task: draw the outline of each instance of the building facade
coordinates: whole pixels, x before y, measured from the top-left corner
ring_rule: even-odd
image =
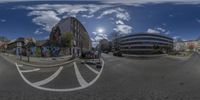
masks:
[[[12,40],[7,44],[6,48],[7,46],[6,51],[6,52],[18,55],[23,54],[21,55],[26,55],[26,50],[28,45],[31,43],[35,44],[36,40],[33,38],[25,38],[21,37],[14,40]]]
[[[179,52],[192,51],[196,51],[194,52],[198,51],[199,53],[200,49],[200,40],[189,40],[185,41],[178,41],[174,42],[174,50]]]
[[[91,42],[88,33],[84,27],[81,23],[80,21],[73,17],[70,17],[63,19],[57,24],[53,27],[50,36],[50,43],[54,45],[54,46],[61,47],[61,53],[68,54],[72,54],[79,55],[83,50],[87,50],[91,49]]]
[[[6,41],[0,41],[0,52],[5,52],[7,47],[7,44],[10,42]]]
[[[186,46],[184,41],[176,41],[175,43],[174,41],[173,48],[174,51],[183,52],[186,50]]]
[[[120,37],[115,39],[113,43],[115,44],[113,46],[115,50],[118,50],[122,52],[122,53],[131,54],[149,54],[162,53],[166,53],[170,51],[172,51],[173,47],[173,39],[167,36],[159,34],[149,33],[139,33],[135,34],[132,34],[125,36]]]

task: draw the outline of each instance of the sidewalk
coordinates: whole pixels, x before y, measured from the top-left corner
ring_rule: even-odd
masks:
[[[142,58],[147,58],[156,57],[160,57],[168,55],[166,54],[159,54],[145,55],[141,55],[127,54],[123,54],[123,56],[128,57]]]
[[[29,63],[28,61],[28,57],[24,56],[22,56],[22,60],[20,60],[20,56],[18,56],[11,54],[3,53],[0,55],[7,59],[11,60],[14,63],[15,62],[25,65],[35,67],[51,67],[58,66],[69,63],[75,60],[78,60],[76,59],[72,59],[72,56],[71,55],[59,57],[50,57],[46,58],[40,57],[30,57],[29,59]]]
[[[190,58],[193,54],[193,53],[183,56],[182,54],[181,56],[177,55],[167,55],[167,57],[174,59],[186,60]]]

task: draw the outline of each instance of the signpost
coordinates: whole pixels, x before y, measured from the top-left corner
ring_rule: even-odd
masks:
[[[20,60],[22,60],[22,43],[21,42],[17,42],[17,50],[20,57]]]

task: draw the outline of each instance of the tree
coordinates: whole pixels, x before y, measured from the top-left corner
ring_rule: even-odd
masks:
[[[71,41],[72,43],[73,34],[70,32],[66,32],[62,34],[61,42],[60,46],[62,50],[60,51],[64,51],[64,54],[66,54],[66,50],[65,52],[66,49],[64,48],[68,47],[69,49],[70,54],[71,54],[71,50],[72,46]]]
[[[62,46],[65,47],[71,47],[72,45],[71,46],[72,36],[73,34],[71,32],[68,32],[64,33],[64,35],[62,41]]]

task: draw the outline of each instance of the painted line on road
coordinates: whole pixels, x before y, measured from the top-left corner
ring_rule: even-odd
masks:
[[[23,67],[23,65],[20,65],[18,64],[19,67]]]
[[[62,70],[63,68],[63,66],[61,66],[56,72],[49,77],[41,81],[33,83],[33,84],[38,86],[43,85],[44,85],[50,82],[57,77]]]
[[[38,71],[41,69],[38,68],[34,68],[36,69],[26,70],[21,70],[22,73],[26,73]],[[20,67],[20,66],[19,65],[19,67]]]
[[[96,74],[99,74],[99,72],[94,69],[87,64],[85,64],[86,67]]]
[[[31,86],[37,89],[46,91],[57,92],[67,92],[79,90],[86,88],[92,85],[98,80],[102,73],[104,68],[104,61],[105,60],[101,59],[102,63],[102,67],[100,71],[99,72],[99,73],[92,81],[87,84],[88,85],[73,88],[60,89],[52,88],[48,88],[40,86],[38,86],[34,84],[27,80],[20,70],[18,65],[16,62],[15,64],[20,75],[25,82]]]
[[[81,74],[77,66],[76,62],[72,63],[74,64],[75,73],[78,81],[81,86],[86,86],[88,84],[84,79]]]

